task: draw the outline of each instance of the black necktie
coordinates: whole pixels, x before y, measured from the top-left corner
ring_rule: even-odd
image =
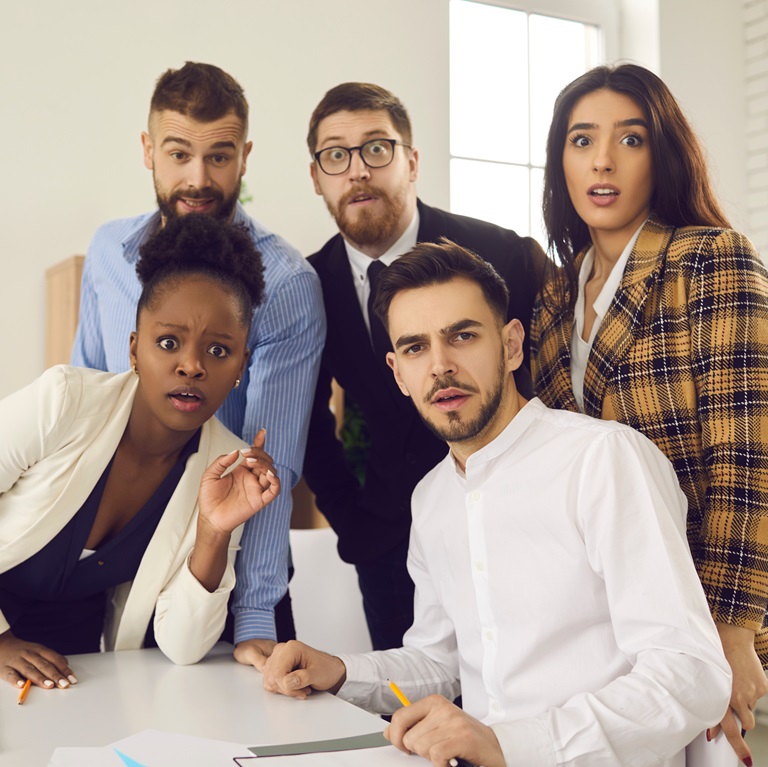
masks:
[[[378,285],[378,280],[381,273],[387,266],[378,260],[373,260],[369,266],[367,272],[370,287],[370,291],[368,299],[368,311],[373,350],[378,363],[386,366],[386,354],[393,350],[387,333],[383,325],[373,311],[373,306],[375,301]]]

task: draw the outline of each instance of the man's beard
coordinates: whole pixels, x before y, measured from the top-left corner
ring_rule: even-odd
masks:
[[[166,222],[180,215],[177,209],[177,202],[183,198],[192,199],[210,199],[215,201],[215,207],[209,215],[221,220],[228,221],[232,218],[234,210],[239,198],[240,184],[238,184],[230,196],[226,197],[220,190],[208,187],[201,190],[192,189],[182,192],[177,191],[165,196],[159,187],[156,179],[154,179],[157,203],[164,221]]]
[[[359,246],[371,246],[389,240],[396,232],[407,204],[405,193],[391,196],[380,188],[370,185],[364,185],[351,190],[342,197],[337,206],[327,202],[328,209],[335,220],[339,229],[346,239]],[[384,211],[380,215],[367,208],[360,208],[353,218],[346,213],[347,203],[361,194],[369,194],[383,203]]]
[[[447,413],[449,423],[445,426],[439,426],[425,416],[419,411],[421,417],[427,427],[440,439],[449,443],[455,443],[473,439],[482,433],[492,421],[499,409],[504,391],[506,374],[504,360],[502,355],[496,385],[491,391],[476,417],[470,421],[463,421],[460,412],[456,411]],[[442,389],[457,388],[470,393],[478,392],[477,388],[462,384],[454,378],[449,376],[436,382],[432,390],[425,398],[425,404],[429,404],[437,392]]]

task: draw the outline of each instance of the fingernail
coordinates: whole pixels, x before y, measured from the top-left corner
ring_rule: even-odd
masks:
[[[270,470],[266,470],[268,471],[266,472],[269,477],[275,477],[274,473]]]
[[[53,682],[49,680],[45,680],[45,682],[43,683],[45,687],[50,688],[54,686],[54,684]]]
[[[61,688],[65,688],[69,686],[69,682],[65,679],[61,678],[63,679],[58,680],[58,683]]]
[[[69,675],[68,678],[71,684],[77,684],[77,680],[75,676],[73,675]]]
[[[711,735],[708,729],[706,732],[706,739],[709,743],[712,739]]]
[[[288,686],[292,688],[295,688],[299,686],[299,680],[295,677],[289,677],[287,680]]]
[[[24,681],[20,679],[16,683],[18,687],[23,687],[25,683]]]
[[[245,459],[246,463],[250,465],[254,465],[258,463],[259,459],[255,458],[250,458],[250,457]]]
[[[745,729],[741,729],[741,737],[744,738],[746,734],[746,730]]]
[[[743,762],[746,766],[747,767],[751,767],[753,766],[753,762],[751,757],[744,757]]]

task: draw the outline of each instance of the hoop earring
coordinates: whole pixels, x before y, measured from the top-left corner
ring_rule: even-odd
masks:
[[[137,375],[135,376],[139,376],[139,371],[137,366],[135,365],[134,364],[132,368],[133,370],[133,372]]]

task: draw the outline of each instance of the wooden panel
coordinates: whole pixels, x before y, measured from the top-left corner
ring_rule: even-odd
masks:
[[[46,367],[69,362],[78,321],[81,277],[84,257],[76,254],[46,270],[46,334],[45,363]]]

